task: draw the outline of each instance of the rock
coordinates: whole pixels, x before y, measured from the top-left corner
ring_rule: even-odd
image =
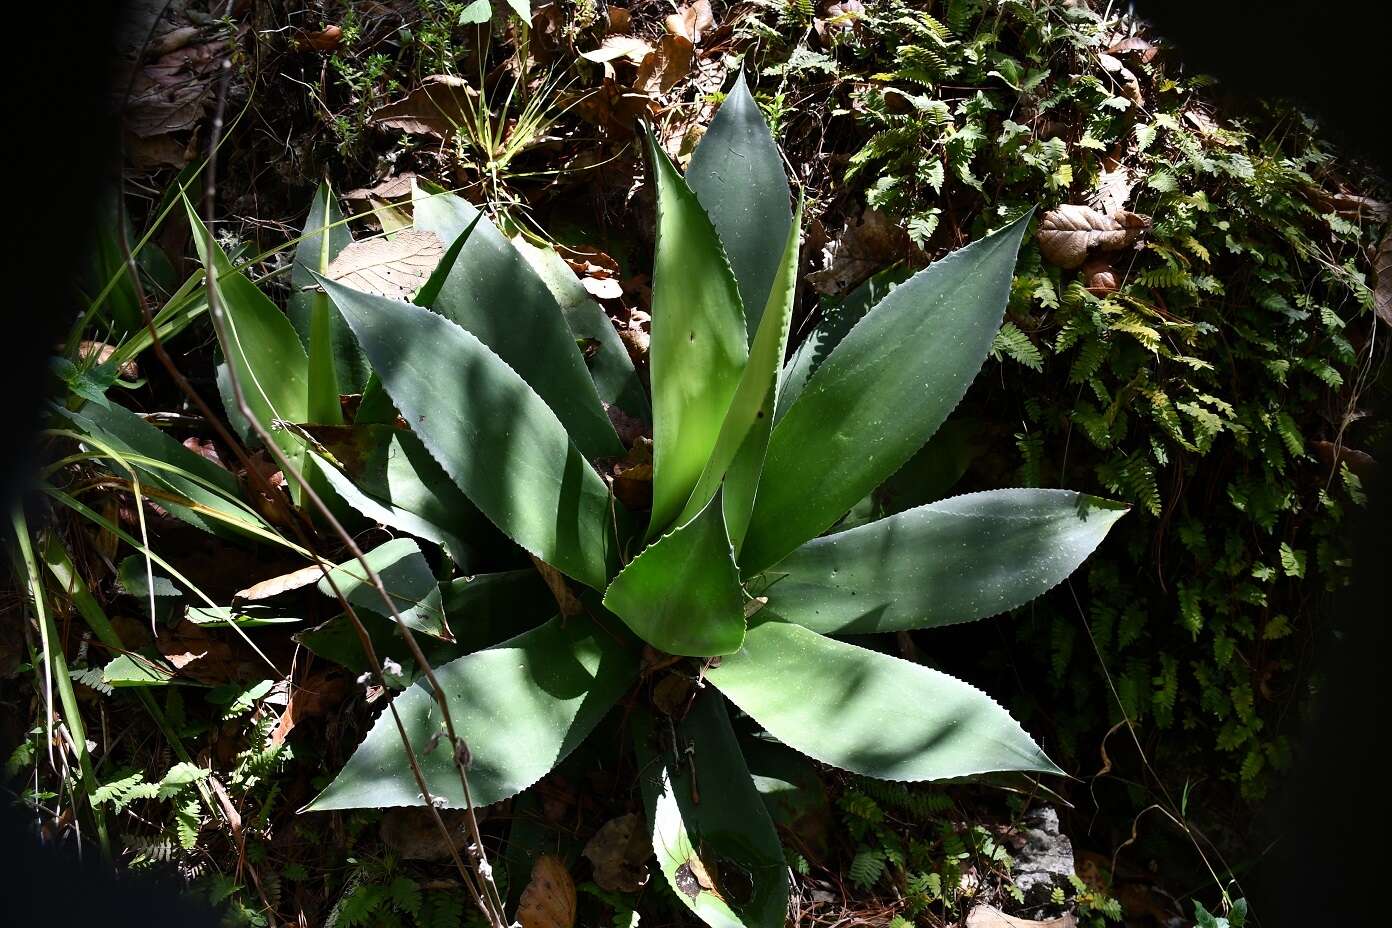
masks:
[[[1019,836],[1022,846],[1014,852],[1015,864],[1013,875],[1015,883],[1027,898],[1047,895],[1055,885],[1067,886],[1069,879],[1074,873],[1074,852],[1070,839],[1060,831],[1058,815],[1054,807],[1042,806],[1026,815]]]

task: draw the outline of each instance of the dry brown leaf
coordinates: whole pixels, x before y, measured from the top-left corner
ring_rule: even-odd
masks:
[[[605,37],[599,49],[579,53],[581,58],[598,63],[605,63],[624,59],[636,65],[641,64],[645,57],[653,51],[653,47],[643,39],[626,35],[612,34]]]
[[[564,576],[557,569],[541,560],[533,555],[528,555],[542,577],[549,590],[557,602],[559,612],[564,617],[579,615],[583,610],[583,606],[568,585]]]
[[[1139,37],[1133,36],[1119,40],[1105,50],[1112,55],[1118,55],[1134,53],[1138,55],[1143,63],[1150,63],[1159,51],[1151,42]]]
[[[184,447],[225,469],[226,467],[212,441],[203,441],[196,437],[189,437],[182,443]]]
[[[1386,323],[1392,326],[1392,231],[1382,239],[1376,253],[1373,264],[1374,270],[1374,308],[1376,315]]]
[[[349,691],[348,679],[338,674],[315,673],[294,684],[289,692],[285,708],[277,725],[270,735],[270,743],[278,747],[296,726],[307,719],[326,714],[328,710],[340,704]]]
[[[1084,264],[1081,271],[1086,289],[1095,295],[1103,295],[1116,291],[1118,287],[1117,276],[1110,260],[1105,257],[1096,257]]]
[[[882,212],[867,208],[858,221],[851,222],[839,237],[828,242],[824,249],[827,260],[825,269],[809,275],[807,279],[818,292],[828,296],[841,296],[874,273],[905,256],[908,245],[908,235]]]
[[[425,283],[443,255],[446,247],[436,233],[417,229],[403,229],[389,238],[372,239],[351,243],[329,264],[325,276],[361,291],[395,299],[408,300]]]
[[[630,11],[624,8],[610,5],[607,9],[606,34],[627,32],[631,24],[631,16]]]
[[[1312,442],[1311,446],[1318,458],[1327,466],[1332,468],[1342,464],[1347,464],[1352,472],[1362,480],[1369,480],[1375,476],[1379,468],[1376,458],[1366,452],[1338,445],[1332,442],[1322,440]]]
[[[635,89],[650,93],[668,93],[678,81],[689,75],[695,54],[694,45],[683,35],[667,34],[662,37],[657,48],[645,56],[640,66],[634,84]]]
[[[623,292],[622,284],[614,278],[594,277],[585,277],[580,279],[581,285],[590,295],[600,300],[617,299],[621,297]]]
[[[261,581],[234,594],[234,599],[245,601],[257,601],[273,597],[282,593],[301,588],[318,581],[324,574],[319,566],[311,566]]]
[[[1101,212],[1106,214],[1122,210],[1131,196],[1136,182],[1134,172],[1118,159],[1103,158],[1101,171],[1095,191],[1091,198],[1091,204]]]
[[[664,715],[675,716],[688,704],[694,684],[690,677],[680,672],[673,672],[664,676],[653,688],[653,703]]]
[[[1066,269],[1078,268],[1093,254],[1120,250],[1135,243],[1150,226],[1150,218],[1120,209],[1106,215],[1090,207],[1074,204],[1066,204],[1044,214],[1037,233],[1042,256],[1048,261]]]
[[[562,860],[552,855],[541,855],[535,861],[528,884],[522,892],[517,912],[517,919],[522,928],[573,928],[576,914],[576,891],[574,883]]]
[[[1098,58],[1104,70],[1115,75],[1121,83],[1124,95],[1138,106],[1144,106],[1144,100],[1137,77],[1124,63],[1112,55],[1105,53],[1100,53]]]
[[[332,51],[341,44],[343,35],[341,27],[334,25],[329,25],[323,30],[303,33],[300,39],[301,46],[315,51]]]
[[[609,892],[630,893],[636,892],[646,884],[648,877],[646,861],[652,855],[643,815],[632,813],[609,820],[589,841],[582,853],[593,865],[595,883]]]
[[[375,124],[389,128],[397,128],[409,134],[421,134],[443,139],[453,135],[459,125],[472,119],[476,111],[478,93],[463,79],[447,75],[431,75],[422,80],[422,85],[403,99],[384,105],[373,114],[372,119]]]
[[[1316,197],[1324,208],[1354,222],[1369,222],[1374,225],[1382,225],[1392,218],[1392,204],[1367,197],[1341,192],[1331,194],[1322,192]]]
[[[115,347],[103,342],[84,340],[79,343],[78,354],[83,361],[91,360],[98,365],[105,364],[116,351]],[[138,366],[133,358],[121,364],[117,369],[117,373],[122,377],[131,380],[138,378],[139,374]]]
[[[679,35],[687,39],[693,45],[700,45],[703,35],[714,28],[715,22],[709,0],[697,0],[693,4],[679,8],[677,12],[667,16],[664,21],[665,28],[670,34]]]
[[[379,828],[379,834],[383,842],[401,858],[413,860],[443,860],[449,858],[452,850],[462,852],[469,842],[470,832],[466,810],[440,810],[440,815],[448,832],[447,840],[429,809],[422,806],[389,808],[384,812]],[[475,811],[481,820],[485,811],[480,809]]]
[[[638,117],[649,117],[657,112],[657,104],[647,95],[622,86],[610,76],[606,76],[600,87],[586,93],[574,104],[576,113],[587,122],[623,136],[633,135]]]
[[[1070,913],[1050,920],[1032,920],[1008,915],[989,905],[981,905],[972,909],[965,922],[965,928],[1075,928],[1077,922]]]

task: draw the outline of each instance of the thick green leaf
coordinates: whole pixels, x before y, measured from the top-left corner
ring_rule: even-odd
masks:
[[[761,315],[773,289],[789,230],[793,224],[790,191],[781,156],[741,71],[694,152],[685,178],[715,227],[735,275],[746,316],[748,338],[752,341],[761,323]]]
[[[453,643],[426,636],[416,638],[432,667],[442,665],[461,656],[496,645],[545,622],[556,612],[555,600],[536,570],[528,569],[457,579],[443,589],[444,612],[456,639]],[[297,634],[294,638],[319,656],[359,673],[367,671],[370,666],[350,617],[343,613],[314,628]],[[390,658],[402,666],[404,674],[413,679],[416,674],[415,660],[393,620],[361,609],[357,612],[380,659]]]
[[[674,745],[664,743],[650,716],[635,717],[634,733],[643,774],[642,785],[655,854],[664,877],[679,899],[711,928],[783,928],[788,911],[788,873],[777,831],[747,769],[723,701],[716,693],[705,693],[676,728],[679,750],[691,750],[689,757],[675,756]],[[701,875],[708,876],[713,886],[702,886]]]
[[[904,264],[897,264],[871,276],[839,302],[823,301],[820,306],[821,320],[795,349],[784,368],[774,422],[779,421],[800,394],[808,379],[857,322],[891,290],[911,276],[911,272]]]
[[[959,680],[927,667],[825,637],[802,627],[771,619],[749,629],[742,649],[706,672],[709,680],[779,740],[817,760],[867,776],[897,780],[933,780],[1001,770],[1061,773],[1011,716],[989,696]]]
[[[589,294],[564,259],[552,247],[537,248],[518,235],[512,242],[552,292],[574,337],[578,339],[592,339],[597,346],[587,364],[599,396],[604,403],[617,406],[629,415],[649,423],[652,415],[648,397],[627,350],[603,309]]]
[[[654,478],[649,538],[655,537],[669,526],[684,507],[713,450],[748,357],[747,335],[738,289],[713,225],[668,157],[648,135],[658,200],[649,357],[654,416]]]
[[[438,583],[416,541],[399,537],[365,553],[364,559],[377,574],[405,625],[415,631],[447,640],[454,638],[446,622]],[[327,597],[336,595],[329,583],[330,578],[351,605],[383,615],[390,615],[390,609],[355,557],[331,569],[329,577],[318,581],[317,589]]]
[[[286,615],[281,611],[267,606],[249,604],[237,607],[221,606],[190,606],[185,615],[187,620],[197,625],[216,627],[220,626],[255,627],[270,625],[295,624],[301,621],[300,616]]]
[[[467,567],[473,548],[494,532],[491,525],[430,455],[417,436],[388,425],[354,426],[350,428],[314,430],[316,436],[344,467],[343,472],[312,451],[309,456],[331,487],[354,509],[377,522],[446,546],[455,562]]]
[[[762,320],[751,346],[749,358],[726,414],[717,441],[697,483],[676,523],[681,526],[707,505],[724,479],[731,478],[723,503],[734,545],[737,551],[750,514],[777,401],[779,378],[787,343],[797,279],[801,206],[799,202]]]
[[[667,653],[688,656],[710,656],[728,654],[738,649],[744,635],[743,597],[738,571],[724,523],[723,510],[718,497],[690,521],[651,544],[624,568],[606,590],[603,604],[648,643]]]
[[[551,291],[507,238],[475,208],[458,196],[442,192],[432,194],[416,189],[414,202],[415,226],[435,233],[444,241],[454,242],[473,223],[478,222],[430,308],[466,329],[515,370],[560,419],[577,447],[589,457],[623,454],[623,449],[605,412],[582,355]]]
[[[452,242],[426,281],[415,294],[411,301],[417,305],[428,308],[432,308],[457,261],[478,223],[482,218],[482,213],[477,213],[474,218]]]
[[[961,495],[806,543],[764,576],[772,581],[765,592],[778,616],[819,632],[855,634],[893,631],[961,623],[1001,613],[1026,603],[1060,583],[1084,561],[1128,507],[1071,491],[1034,489],[1008,489]]]
[[[220,296],[226,323],[227,343],[221,345],[224,361],[236,374],[248,406],[258,422],[271,433],[282,450],[294,459],[300,452],[298,440],[272,423],[277,420],[294,423],[308,422],[308,359],[293,326],[280,309],[240,272],[235,270],[215,240],[209,245],[205,229],[190,204],[188,214],[194,241],[205,267],[216,274],[216,291]],[[236,409],[226,370],[219,370],[219,381],[229,420],[247,437],[251,433]]]
[[[1019,243],[1029,222],[1029,215],[940,260],[894,289],[857,324],[809,379],[800,396],[773,430],[740,563],[748,577],[777,563],[800,544],[830,527],[877,485],[897,470],[929,439],[961,399],[987,355],[1004,313]]]
[[[582,742],[618,698],[637,678],[637,656],[610,634],[583,617],[573,617],[562,623],[558,617],[499,646],[470,654],[435,669],[457,730],[466,742],[473,761],[468,773],[473,802],[482,807],[512,796],[536,782]],[[306,809],[318,811],[351,808],[374,808],[424,804],[390,714],[384,712],[335,780]],[[417,682],[394,700],[433,795],[455,808],[464,806],[462,789],[448,744],[426,751],[442,728],[439,707],[423,684]]]
[[[120,654],[106,664],[102,671],[102,682],[113,687],[144,687],[169,685],[177,673],[165,660],[146,657],[135,653]]]
[[[356,291],[330,281],[321,281],[334,304],[347,319],[387,391],[432,457],[490,520],[526,550],[582,583],[602,590],[617,559],[609,489],[569,439],[558,417],[518,374],[470,333],[430,310]]]
[[[361,390],[367,378],[366,360],[341,318],[330,310],[326,298],[315,285],[311,272],[324,273],[333,259],[352,241],[328,182],[324,181],[318,186],[296,249],[290,275],[292,292],[288,306],[288,315],[304,343],[309,359],[309,422],[336,424],[342,421],[339,392],[354,393]]]
[[[114,403],[104,407],[88,403],[79,412],[55,406],[54,411],[71,422],[75,430],[103,443],[122,455],[132,455],[163,463],[171,468],[134,465],[144,485],[157,487],[224,514],[252,528],[270,531],[263,519],[248,506],[236,501],[240,494],[236,479],[230,472],[183,446],[175,439],[132,412]],[[167,500],[161,500],[161,506],[182,520],[219,536],[244,535],[227,522]],[[111,466],[115,472],[124,474],[124,468],[114,461]]]

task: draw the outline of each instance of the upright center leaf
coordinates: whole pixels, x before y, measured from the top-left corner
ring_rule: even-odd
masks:
[[[680,513],[711,454],[748,357],[744,312],[735,279],[710,219],[667,155],[648,137],[659,199],[653,281],[652,326],[649,355],[654,414],[654,458],[653,503],[649,537],[656,537]]]

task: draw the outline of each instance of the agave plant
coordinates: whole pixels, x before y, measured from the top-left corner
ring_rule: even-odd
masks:
[[[353,366],[329,351],[347,351],[370,370],[358,415],[345,427],[321,394],[326,424],[354,434],[352,461],[291,429],[285,435],[343,500],[369,517],[441,546],[462,565],[481,530],[502,532],[567,586],[543,613],[525,572],[471,576],[439,588],[416,542],[402,538],[369,553],[408,625],[440,642],[474,641],[482,623],[509,636],[435,668],[456,726],[469,745],[472,801],[489,805],[527,789],[575,749],[622,697],[642,690],[653,668],[679,666],[697,683],[695,697],[666,722],[636,699],[629,720],[643,767],[654,852],[677,897],[710,926],[783,925],[788,881],[777,835],[753,785],[731,723],[731,706],[782,743],[831,766],[890,780],[938,780],[999,771],[1061,772],[1000,704],[954,677],[837,637],[925,628],[987,617],[1018,607],[1064,580],[1098,544],[1125,507],[1073,492],[1016,488],[963,495],[837,531],[847,513],[924,446],[962,398],[1000,329],[1025,215],[895,286],[840,338],[820,331],[785,365],[798,262],[800,216],[768,129],[741,79],[720,109],[684,176],[649,137],[658,208],[651,316],[650,397],[608,322],[554,256],[512,243],[467,202],[438,190],[417,191],[413,222],[452,247],[413,303],[363,291],[320,274],[331,256],[326,237],[300,247],[317,258],[300,273],[323,288],[308,310],[309,356],[293,341],[290,370],[262,370],[230,345],[223,352],[270,389],[290,389],[295,408],[307,414],[315,383]],[[381,718],[309,811],[423,803],[393,723]],[[466,803],[450,751],[428,751],[442,731],[438,706],[421,683],[395,697],[433,795],[452,807]],[[625,507],[596,463],[628,455],[606,406],[651,426],[651,511]],[[338,568],[348,598],[371,610],[373,601],[352,562]],[[246,334],[257,330],[241,299],[230,293],[227,308]],[[748,874],[751,892],[726,887],[731,865]],[[321,225],[332,209],[324,192],[316,206]]]

